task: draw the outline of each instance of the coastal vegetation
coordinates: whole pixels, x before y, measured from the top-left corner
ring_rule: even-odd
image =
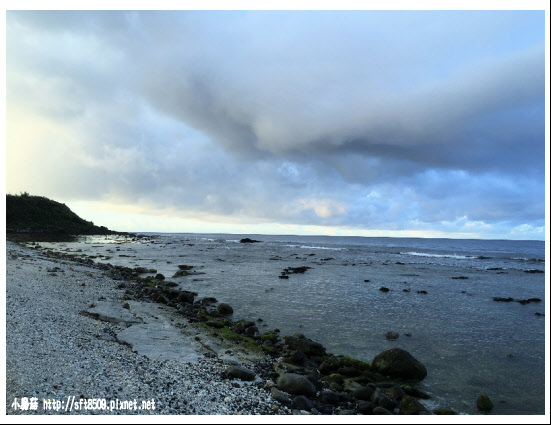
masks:
[[[18,195],[6,194],[6,230],[7,234],[47,233],[73,235],[84,234],[115,234],[116,232],[110,230],[103,226],[96,226],[93,222],[85,220],[76,214],[65,204],[47,198],[43,196],[35,196],[25,192]]]

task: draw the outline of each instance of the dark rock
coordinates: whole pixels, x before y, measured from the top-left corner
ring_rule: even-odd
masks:
[[[278,389],[285,392],[295,395],[300,395],[313,396],[315,393],[315,386],[305,377],[301,375],[294,373],[284,373],[278,378],[277,383]]]
[[[186,303],[193,304],[194,300],[194,296],[193,293],[187,291],[183,291],[178,295],[177,300],[181,303]]]
[[[374,409],[377,406],[369,401],[361,400],[357,403],[357,405],[356,409],[358,413],[366,415],[370,415],[373,414]]]
[[[428,410],[425,406],[412,397],[410,396],[405,396],[401,401],[399,410],[399,414],[404,415],[410,415],[427,414]]]
[[[373,394],[371,398],[371,402],[390,411],[393,411],[397,404],[397,402],[391,399],[387,396],[381,392],[377,390]]]
[[[543,301],[539,298],[528,298],[530,299],[515,300],[518,302],[523,305],[533,302],[539,302]]]
[[[389,288],[385,287],[381,287],[378,289],[382,292],[389,292],[390,290]]]
[[[301,266],[297,267],[289,267],[285,268],[282,274],[300,274],[304,273],[309,269],[311,269],[311,267],[305,266]]]
[[[393,400],[400,401],[404,396],[405,398],[406,394],[404,390],[398,386],[395,385],[389,388],[381,388],[381,392]]]
[[[223,316],[228,316],[233,314],[233,308],[228,304],[224,303],[220,303],[217,307],[217,311]]]
[[[364,372],[363,370],[361,377],[367,382],[372,382],[372,383],[376,382],[380,382],[386,380],[385,376],[379,373],[367,370],[365,370]]]
[[[493,301],[500,302],[510,302],[514,301],[514,298],[510,297],[506,298],[502,297],[493,297]]]
[[[326,362],[322,362],[319,367],[318,370],[322,375],[327,375],[331,373],[333,369],[333,368],[330,364]]]
[[[351,395],[358,400],[363,400],[370,401],[375,391],[371,387],[365,386],[361,386],[361,387],[356,389],[351,392]]]
[[[165,278],[166,277],[162,274],[158,273],[155,277],[156,280],[164,280]]]
[[[216,298],[212,297],[206,297],[201,299],[201,304],[206,305],[214,304],[218,302]]]
[[[428,292],[424,290],[421,290],[416,292],[419,294],[428,294]]]
[[[259,331],[258,327],[254,326],[249,326],[245,331],[245,336],[249,337],[253,337],[255,334],[259,333]]]
[[[544,273],[544,271],[543,270],[531,269],[529,270],[524,270],[525,273]]]
[[[342,385],[336,382],[331,382],[329,386],[330,390],[334,391],[335,392],[342,392],[343,390],[343,389]]]
[[[244,238],[240,240],[240,243],[257,243],[261,242],[261,241],[248,238]]]
[[[229,376],[245,381],[250,381],[254,380],[255,376],[255,373],[249,369],[242,366],[230,366],[223,372],[228,376]]]
[[[288,394],[282,391],[281,391],[275,387],[271,387],[271,394],[274,399],[279,402],[285,405],[289,405],[293,402],[292,401]]]
[[[296,334],[292,336],[285,336],[284,339],[286,345],[288,345],[291,350],[298,350],[302,351],[305,355],[310,356],[324,356],[326,353],[325,348],[319,343],[313,341],[305,337],[301,334]]]
[[[483,411],[488,411],[492,410],[493,406],[493,404],[488,395],[484,394],[483,394],[478,397],[477,402],[477,408]]]
[[[421,380],[425,378],[427,374],[427,371],[424,365],[416,359],[407,351],[399,348],[393,348],[382,352],[374,358],[372,365],[373,369],[383,374],[396,378],[404,379]]]
[[[346,366],[339,368],[336,373],[343,375],[343,376],[354,377],[361,375],[361,371],[355,367]]]
[[[311,411],[314,407],[313,403],[306,396],[302,395],[298,396],[296,396],[293,400],[293,402],[297,408],[298,409],[300,410]]]
[[[390,411],[382,407],[378,406],[373,409],[373,414],[376,415],[392,415],[394,414]]]
[[[335,392],[327,390],[320,391],[318,395],[318,399],[321,403],[332,404],[337,404],[339,401],[339,396]]]
[[[305,354],[300,350],[294,350],[291,354],[290,358],[292,362],[298,365],[301,365],[303,361],[307,358]]]
[[[452,277],[452,279],[456,279],[457,281],[457,279],[464,280],[469,278],[466,276],[455,276],[457,277]]]
[[[396,340],[399,336],[398,332],[390,331],[385,334],[386,339],[391,340]]]

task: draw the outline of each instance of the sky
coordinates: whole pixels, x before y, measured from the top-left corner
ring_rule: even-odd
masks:
[[[120,231],[304,234],[512,239],[545,239],[545,122],[545,11],[471,11],[393,10],[339,11],[6,11],[6,192],[46,196],[64,203],[87,220]]]

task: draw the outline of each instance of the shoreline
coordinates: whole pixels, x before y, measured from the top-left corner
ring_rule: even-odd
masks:
[[[59,252],[54,255],[7,241],[7,375],[6,410],[9,414],[34,413],[59,413],[54,411],[15,411],[11,406],[15,398],[27,397],[68,399],[66,397],[118,399],[157,399],[156,411],[123,412],[145,414],[399,414],[454,414],[447,409],[430,410],[421,403],[424,395],[403,379],[385,377],[366,362],[328,354],[322,346],[301,335],[283,338],[274,331],[260,334],[251,323],[234,322],[213,307],[213,300],[200,300],[176,304],[171,296],[176,291],[150,279],[137,278],[131,269],[105,265]],[[166,331],[168,341],[180,340],[181,345],[155,350],[149,338],[159,335],[159,329]],[[287,387],[282,378],[286,375],[302,382],[304,389]],[[101,378],[99,369],[110,372]],[[111,413],[74,411],[70,413]],[[240,323],[243,332],[234,332]],[[32,364],[29,375],[26,364]],[[243,372],[243,367],[254,375]]]

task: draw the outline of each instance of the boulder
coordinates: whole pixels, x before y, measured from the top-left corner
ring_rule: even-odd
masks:
[[[217,311],[223,316],[228,316],[233,314],[233,308],[228,304],[224,303],[220,303],[217,307]]]
[[[327,390],[320,391],[318,395],[318,399],[321,403],[330,404],[337,404],[339,401],[339,396],[335,392]]]
[[[299,395],[301,396],[296,396],[293,400],[293,402],[299,411],[300,410],[311,411],[314,407],[313,403],[305,396],[303,395]]]
[[[386,339],[390,340],[394,340],[398,338],[399,336],[398,332],[390,331],[385,334]]]
[[[404,415],[411,415],[428,414],[428,409],[422,404],[412,397],[410,396],[405,396],[401,401],[400,405],[399,414]]]
[[[362,386],[358,388],[357,388],[351,392],[351,395],[355,398],[359,400],[361,400],[370,401],[374,391],[371,387],[366,386]]]
[[[399,348],[393,348],[382,352],[373,359],[372,368],[383,374],[395,378],[402,379],[421,380],[425,378],[427,374],[427,371],[424,365],[416,359],[407,351]]]
[[[303,352],[306,356],[324,356],[326,353],[325,348],[321,344],[311,340],[305,337],[301,334],[296,334],[292,336],[288,336],[284,337],[285,343],[292,350],[299,350]]]
[[[193,293],[186,291],[181,291],[178,296],[177,299],[180,303],[184,303],[184,304],[188,303],[189,304],[193,304],[194,300],[194,296]]]
[[[289,395],[284,392],[279,390],[275,387],[271,387],[271,394],[274,399],[279,402],[285,405],[290,405],[292,402],[291,397],[290,399]]]
[[[293,373],[284,373],[278,378],[277,383],[278,389],[285,392],[295,395],[301,395],[312,396],[316,393],[315,387],[306,377]]]
[[[478,397],[477,402],[477,408],[484,411],[488,411],[492,410],[493,406],[493,404],[488,395],[484,394],[483,394]]]
[[[366,415],[371,415],[376,406],[372,403],[370,401],[360,400],[357,404],[357,405],[356,409],[358,413]]]
[[[390,411],[382,407],[378,406],[373,409],[373,414],[378,415],[392,415],[394,414]]]
[[[228,376],[232,377],[245,381],[250,381],[254,380],[255,376],[255,373],[249,369],[242,366],[230,366],[223,372]]]

